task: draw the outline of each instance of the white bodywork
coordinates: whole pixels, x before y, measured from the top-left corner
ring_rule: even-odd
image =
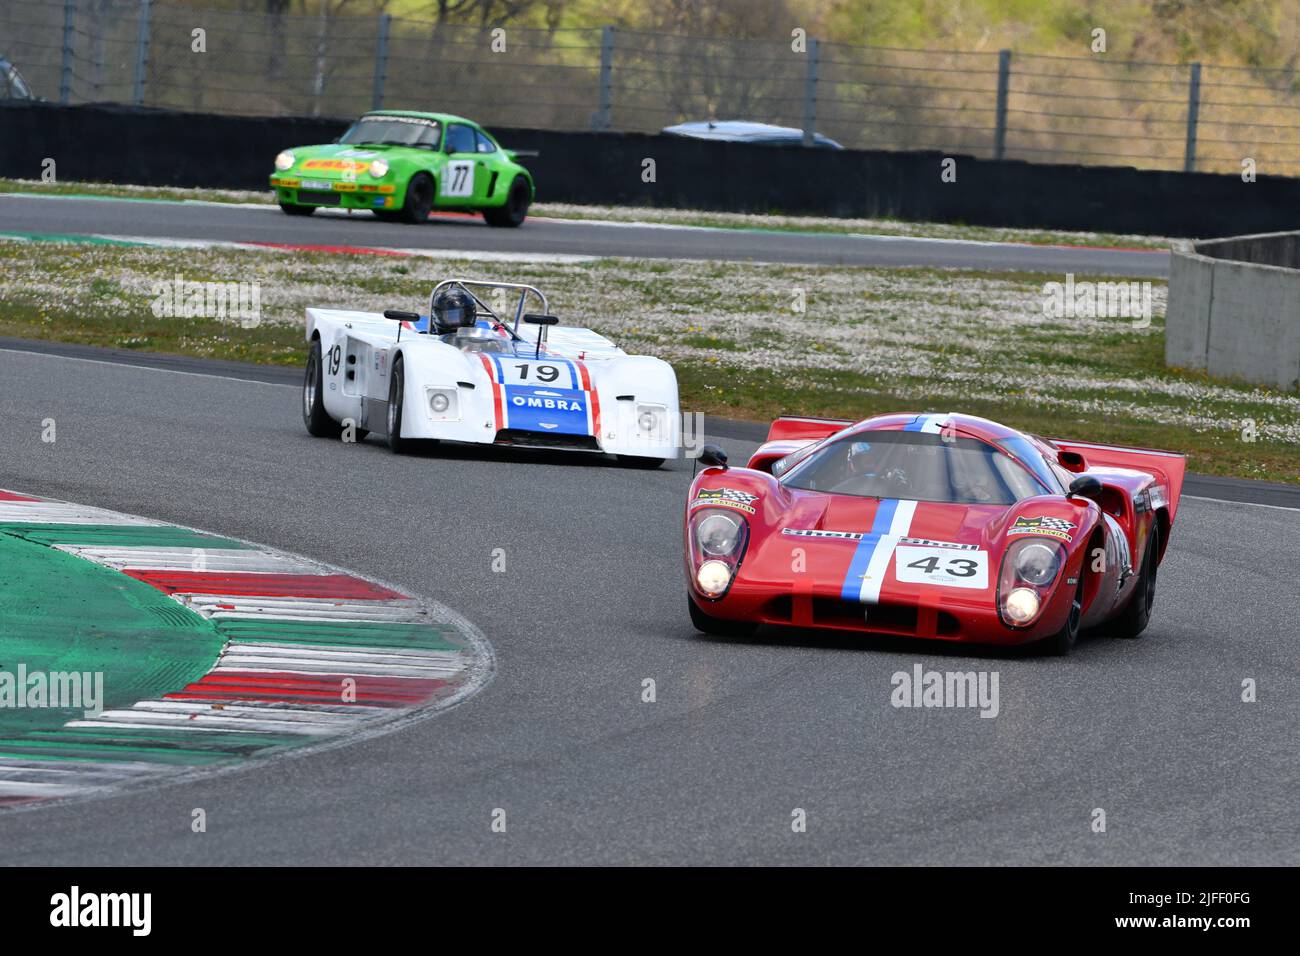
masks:
[[[653,459],[676,458],[681,428],[677,381],[672,367],[658,358],[629,355],[592,330],[551,326],[537,355],[538,326],[519,327],[523,342],[513,341],[504,333],[480,327],[445,336],[416,331],[410,323],[391,320],[381,314],[310,307],[306,312],[306,339],[321,339],[323,407],[331,419],[369,431],[386,433],[392,369],[400,356],[405,390],[400,435],[405,439],[433,439],[485,444],[496,443],[568,448]],[[438,394],[448,399],[444,411],[436,411]]]

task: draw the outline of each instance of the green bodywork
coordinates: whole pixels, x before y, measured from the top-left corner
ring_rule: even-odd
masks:
[[[428,173],[434,180],[433,209],[474,212],[505,206],[515,178],[520,177],[528,184],[530,203],[536,190],[530,172],[517,162],[514,151],[503,149],[481,126],[469,120],[449,114],[406,111],[377,111],[365,114],[339,140],[354,138],[360,125],[371,119],[391,118],[437,124],[437,128],[422,127],[436,143],[418,146],[362,144],[342,141],[329,144],[290,148],[293,166],[273,173],[269,181],[279,203],[289,205],[397,211],[405,204],[408,184],[417,173]],[[455,126],[468,127],[474,138],[475,151],[447,151],[465,143],[465,133],[452,130]],[[373,176],[369,167],[378,158],[389,165],[385,175]]]

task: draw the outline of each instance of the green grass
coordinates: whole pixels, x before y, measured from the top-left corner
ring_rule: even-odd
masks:
[[[588,207],[542,202],[532,208],[534,216],[579,220],[595,219],[630,222],[648,222],[734,230],[816,234],[859,234],[1050,245],[1168,249],[1171,241],[1165,237],[971,225],[959,222],[920,222],[889,218],[844,218],[784,215],[778,211],[762,214],[736,213],[642,207]]]
[[[527,282],[545,290],[564,324],[593,327],[630,352],[662,356],[677,368],[684,409],[758,421],[786,412],[854,418],[885,411],[963,410],[1055,437],[1144,445],[1187,452],[1193,471],[1293,482],[1300,473],[1300,395],[1212,379],[1163,365],[1163,284],[1153,284],[1154,316],[1146,329],[1124,319],[1056,320],[1043,317],[1042,275],[929,269],[876,269],[703,262],[611,260],[572,264],[490,262],[467,269],[463,262],[317,253],[0,242],[0,335],[293,366],[305,361],[302,316],[307,305],[366,310],[424,307],[431,284],[450,273]],[[212,318],[157,318],[152,310],[154,282],[170,282],[178,272],[187,280],[255,281],[261,289],[262,320],[253,328]],[[805,312],[794,312],[795,290],[802,290]],[[1252,424],[1258,441],[1243,438]]]
[[[725,417],[766,422],[784,413],[850,419],[905,410],[957,411],[980,416],[1047,437],[1120,444],[1177,451],[1188,455],[1189,469],[1200,473],[1295,483],[1300,475],[1300,449],[1280,442],[1244,442],[1237,431],[1196,432],[1140,419],[1126,419],[1082,417],[1074,412],[1043,407],[1031,399],[1008,392],[1000,400],[973,399],[902,405],[895,393],[877,390],[867,377],[850,373],[831,373],[818,381],[792,383],[776,373],[735,369],[718,363],[692,361],[675,363],[684,405]]]
[[[270,189],[263,191],[250,191],[192,188],[140,186],[119,184],[75,181],[50,183],[28,180],[0,179],[0,193],[15,193],[78,196],[94,196],[150,200],[225,202],[229,203],[248,202],[272,203],[273,199]]]

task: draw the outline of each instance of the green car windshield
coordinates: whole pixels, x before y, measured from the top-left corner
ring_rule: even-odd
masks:
[[[390,145],[438,149],[441,136],[441,127],[437,121],[410,117],[376,116],[366,116],[355,122],[340,139],[339,143],[355,145]]]

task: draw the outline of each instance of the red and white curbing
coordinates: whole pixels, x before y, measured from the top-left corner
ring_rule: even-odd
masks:
[[[45,542],[51,547],[150,584],[222,630],[223,623],[256,630],[291,625],[295,634],[286,640],[228,639],[210,670],[200,680],[165,695],[67,722],[64,731],[180,731],[200,737],[217,732],[247,736],[249,751],[273,734],[267,748],[279,754],[300,743],[317,750],[328,737],[344,742],[460,703],[484,685],[492,673],[491,648],[472,625],[443,605],[408,595],[369,579],[302,557],[246,542],[212,538],[226,547],[183,547]],[[123,759],[46,761],[0,752],[0,805],[82,795],[196,772],[196,765]],[[134,535],[151,528],[204,534],[187,528],[101,509],[0,491],[0,525],[36,525],[66,527],[73,538],[84,527],[120,528]],[[397,640],[382,641],[395,624],[427,626],[447,647],[421,647]],[[351,636],[340,644],[338,631],[378,635],[372,647]],[[320,641],[312,641],[312,627],[322,632]]]

